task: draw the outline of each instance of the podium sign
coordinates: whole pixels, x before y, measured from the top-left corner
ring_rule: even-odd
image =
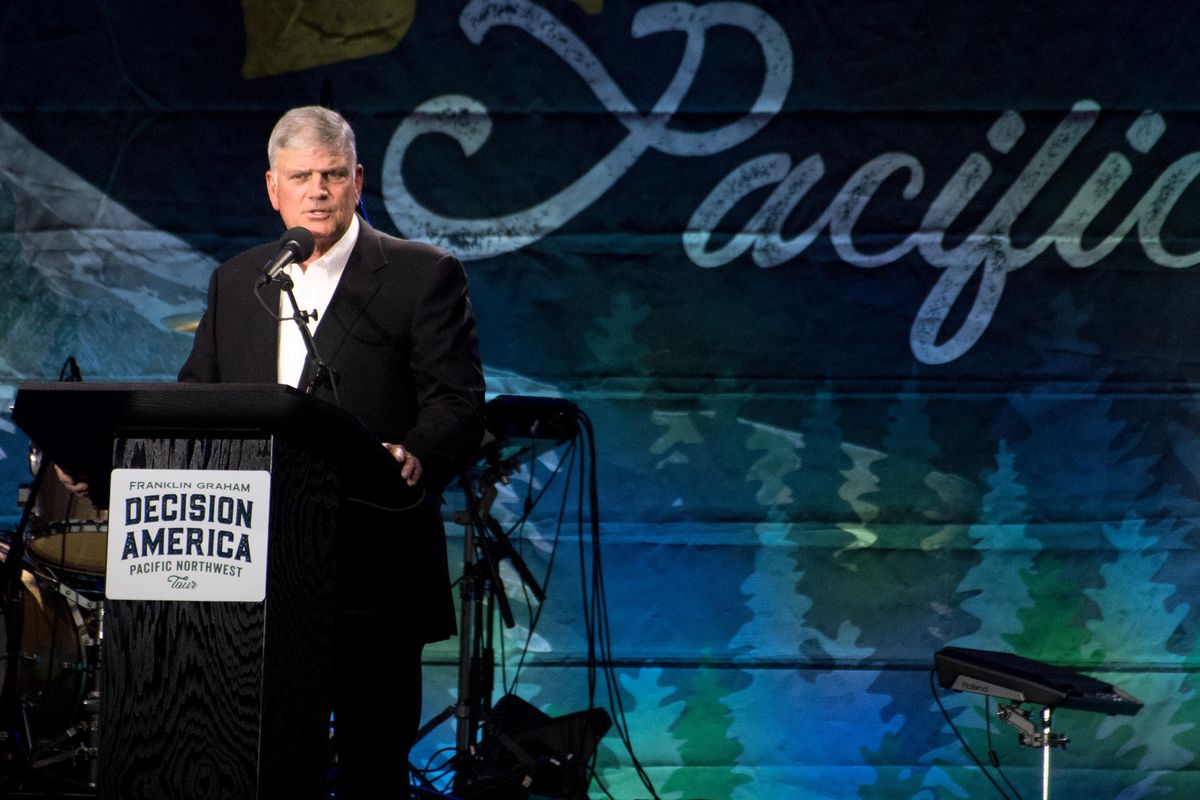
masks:
[[[270,472],[264,471],[149,469],[115,469],[111,473],[105,595],[110,599],[135,600],[261,602],[266,598],[267,558],[269,534]]]

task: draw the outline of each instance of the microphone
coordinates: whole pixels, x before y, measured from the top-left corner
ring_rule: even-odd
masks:
[[[285,232],[281,239],[280,251],[264,269],[259,285],[264,286],[268,283],[277,279],[280,273],[289,265],[296,262],[302,262],[312,255],[315,248],[315,237],[309,230],[303,227],[293,227]]]

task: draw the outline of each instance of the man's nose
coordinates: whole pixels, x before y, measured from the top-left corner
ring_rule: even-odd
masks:
[[[325,176],[315,172],[309,182],[309,193],[318,196],[322,196],[328,193],[328,182]]]

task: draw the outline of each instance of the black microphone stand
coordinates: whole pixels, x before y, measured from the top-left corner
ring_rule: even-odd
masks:
[[[317,321],[317,311],[309,312],[300,309],[294,295],[294,283],[286,273],[281,273],[276,279],[281,284],[281,289],[286,295],[293,310],[291,319],[295,321],[304,342],[308,357],[314,368],[313,376],[304,390],[306,394],[312,394],[316,388],[323,384],[328,385],[332,392],[336,403],[340,406],[340,399],[337,394],[336,374],[323,360],[318,353],[313,337],[307,326],[308,320]]]
[[[294,284],[290,276],[281,271],[275,277],[261,276],[254,288],[254,293],[259,302],[273,318],[278,320],[291,319],[296,323],[305,346],[308,360],[313,366],[313,376],[304,388],[305,394],[313,394],[316,388],[324,384],[330,388],[336,404],[341,405],[337,390],[337,374],[321,358],[307,324],[310,320],[317,321],[317,311],[308,312],[300,309],[294,294]],[[293,312],[291,317],[282,317],[272,310],[260,294],[260,290],[270,282],[278,282],[282,291],[287,297]]]

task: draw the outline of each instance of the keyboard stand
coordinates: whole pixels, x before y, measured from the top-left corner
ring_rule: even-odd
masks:
[[[1052,733],[1051,726],[1053,709],[1047,706],[1042,709],[1041,718],[1042,723],[1040,732],[1030,718],[1028,712],[1016,705],[1003,704],[998,707],[997,714],[1000,720],[1017,729],[1020,734],[1020,745],[1041,748],[1043,753],[1042,800],[1049,800],[1050,774],[1050,756],[1052,747],[1060,747],[1064,749],[1069,741],[1068,737]]]

